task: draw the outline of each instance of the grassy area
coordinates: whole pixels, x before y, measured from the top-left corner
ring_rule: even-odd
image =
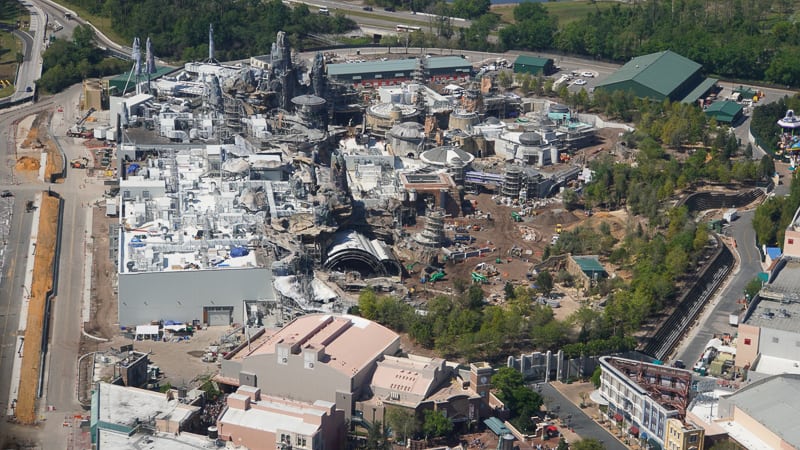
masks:
[[[7,1],[9,2],[3,2],[0,6],[0,23],[12,26],[12,27],[16,26],[17,20],[24,21],[30,21],[28,10],[19,3],[17,2]]]
[[[57,1],[55,2],[66,7],[74,11],[82,19],[91,23],[106,36],[117,44],[125,46],[130,46],[132,42],[128,42],[120,35],[112,29],[111,18],[99,16],[91,14],[87,10],[68,2],[62,1]]]
[[[608,9],[617,4],[624,7],[626,5],[616,1],[601,1],[593,2],[585,0],[569,0],[565,1],[545,2],[541,3],[548,11],[551,16],[555,16],[558,20],[559,26],[584,18],[589,13],[598,10]],[[500,15],[503,22],[510,23],[514,23],[513,10],[516,5],[512,4],[494,5],[491,10],[495,13]]]
[[[11,32],[5,31],[0,31],[0,80],[4,80],[0,85],[0,98],[8,97],[13,94],[15,89],[13,84],[15,80],[17,68],[16,57],[17,53],[22,51],[22,42],[14,36]]]

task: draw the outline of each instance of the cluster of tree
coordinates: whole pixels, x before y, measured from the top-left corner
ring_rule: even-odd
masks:
[[[543,50],[552,48],[558,28],[557,19],[550,16],[546,8],[539,3],[531,2],[522,2],[515,7],[513,13],[515,23],[501,29],[499,33],[500,40],[506,48],[513,49]]]
[[[510,413],[511,417],[510,422],[518,429],[524,432],[530,432],[535,431],[535,425],[530,418],[537,416],[543,403],[542,397],[536,392],[525,386],[524,380],[521,372],[513,368],[507,367],[501,367],[492,377],[491,383],[497,397],[503,402]]]
[[[783,247],[785,231],[787,227],[791,222],[800,204],[800,184],[796,171],[791,182],[790,191],[788,196],[778,197],[771,197],[756,208],[752,224],[756,233],[757,241],[759,246],[763,245]]]
[[[54,41],[43,54],[43,72],[41,78],[36,81],[38,87],[48,92],[57,92],[88,77],[99,77],[119,73],[130,67],[130,63],[114,58],[106,58],[103,51],[93,45],[94,31],[89,25],[83,25],[75,28],[71,41],[61,40]]]
[[[800,86],[800,67],[795,63],[800,53],[800,25],[789,20],[791,13],[797,11],[797,5],[787,1],[737,0],[733,2],[721,0],[676,2],[667,0],[654,0],[629,6],[617,5],[588,14],[586,18],[566,24],[553,36],[555,48],[564,52],[620,61],[625,61],[637,55],[668,49],[680,49],[681,54],[702,64],[706,71],[732,78],[770,81],[784,85]],[[503,41],[510,49],[515,41]]]
[[[155,54],[164,59],[189,60],[206,58],[208,50],[208,26],[213,23],[215,48],[219,60],[232,60],[259,54],[268,53],[278,31],[286,31],[294,48],[302,48],[304,38],[310,33],[317,35],[332,33],[342,33],[356,28],[355,22],[340,14],[327,16],[311,13],[305,4],[297,4],[291,7],[278,0],[254,1],[217,0],[212,2],[200,0],[146,0],[142,1],[124,0],[67,0],[69,4],[76,5],[97,15],[110,18],[113,29],[130,42],[134,37],[151,38]]]
[[[576,358],[582,356],[594,356],[625,352],[635,349],[637,344],[636,339],[630,336],[625,337],[619,336],[613,336],[607,339],[594,339],[585,343],[578,342],[565,345],[562,349],[567,358]]]
[[[438,296],[428,302],[426,314],[419,314],[409,304],[390,296],[381,296],[370,290],[363,291],[359,297],[357,313],[364,317],[387,326],[399,332],[407,332],[414,341],[425,348],[434,349],[443,356],[449,358],[463,358],[467,360],[483,359],[494,360],[513,351],[532,348],[555,349],[569,341],[569,324],[554,319],[553,310],[536,302],[537,293],[525,287],[517,287],[505,306],[488,305],[484,303],[484,293],[478,285],[466,286],[466,282],[456,280],[454,284],[458,293],[452,297]]]

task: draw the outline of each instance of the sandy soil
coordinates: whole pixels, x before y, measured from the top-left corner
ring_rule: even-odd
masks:
[[[52,288],[52,275],[58,218],[59,202],[56,198],[45,195],[42,200],[35,257],[26,328],[19,391],[15,413],[19,422],[25,424],[33,424],[36,419],[36,390],[38,379],[45,302],[48,291]]]
[[[117,325],[117,295],[114,287],[116,283],[116,265],[109,255],[109,228],[112,224],[117,223],[118,219],[106,217],[104,208],[98,207],[93,209],[92,237],[93,243],[91,304],[91,317],[85,327],[86,331],[93,335],[107,339],[114,337],[120,331]]]

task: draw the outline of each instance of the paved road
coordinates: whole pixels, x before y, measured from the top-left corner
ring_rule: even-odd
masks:
[[[0,141],[0,190],[8,189],[15,193],[15,214],[12,228],[15,238],[14,246],[9,251],[0,297],[0,314],[6,314],[8,319],[0,315],[0,403],[7,403],[10,353],[8,342],[15,339],[20,305],[24,293],[21,279],[25,267],[27,242],[31,224],[30,214],[24,213],[24,203],[38,192],[49,188],[58,193],[65,199],[57,296],[53,306],[49,353],[46,363],[46,390],[42,405],[53,405],[57,412],[47,413],[48,419],[39,435],[43,442],[43,448],[58,448],[64,445],[67,430],[61,428],[62,415],[81,410],[76,398],[77,357],[79,350],[82,304],[84,296],[84,256],[88,203],[102,195],[103,184],[87,183],[83,171],[70,171],[64,184],[49,185],[39,182],[24,184],[11,184],[14,150],[4,135]],[[64,106],[64,120],[56,120],[50,130],[57,136],[64,136],[66,126],[74,122],[80,89],[79,84],[54,97],[46,99],[39,103],[4,112],[0,117],[0,129],[11,130],[13,122],[38,111]],[[82,155],[85,150],[79,145],[72,145],[73,138],[60,137],[68,159]],[[16,433],[29,438],[29,430],[3,430],[5,421],[0,423],[0,435]],[[16,176],[13,181],[20,182]]]
[[[554,410],[558,410],[559,417],[565,417],[571,415],[570,425],[581,438],[593,438],[602,442],[607,450],[625,450],[628,448],[621,443],[616,438],[586,415],[583,410],[572,403],[565,397],[548,383],[541,383],[541,394],[545,399],[548,407]]]

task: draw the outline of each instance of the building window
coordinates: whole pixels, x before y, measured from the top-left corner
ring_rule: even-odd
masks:
[[[775,344],[779,343],[779,338],[777,337],[773,337],[772,339],[772,343],[777,343]]]
[[[306,437],[304,436],[298,436],[300,435],[296,436],[296,445],[300,447],[306,447]]]
[[[696,443],[698,440],[698,436],[696,435],[690,435],[689,438],[689,443]]]
[[[791,239],[788,239],[788,244],[791,245],[793,244],[793,239],[789,238]]]
[[[744,344],[747,345],[751,345],[751,339],[749,338],[745,338],[744,340]]]

